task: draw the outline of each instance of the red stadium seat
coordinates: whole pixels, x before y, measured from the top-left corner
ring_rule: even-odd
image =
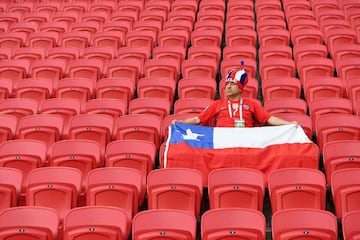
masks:
[[[176,86],[176,82],[174,79],[168,78],[161,78],[155,77],[145,78],[147,77],[139,79],[139,80],[137,84],[137,97],[140,98],[161,98],[168,99],[171,105],[173,104],[175,93]]]
[[[160,117],[162,119],[169,114],[170,114],[170,111],[171,105],[169,100],[164,98],[134,98],[136,99],[132,99],[129,103],[129,114],[148,114]]]
[[[259,211],[254,210],[250,209],[234,208],[222,208],[220,209],[212,209],[207,211],[202,215],[201,220],[201,235],[203,240],[228,239],[240,238],[244,238],[251,240],[262,239],[266,239],[266,225],[265,216]]]
[[[206,98],[213,99],[215,98],[216,90],[216,83],[213,79],[199,78],[182,78],[178,83],[178,97],[179,99],[188,98]]]
[[[360,210],[359,192],[360,180],[359,176],[360,168],[348,168],[346,169],[340,169],[333,172],[331,178],[331,190],[334,204],[335,208],[335,213],[338,218],[342,218],[347,213]]]
[[[0,170],[0,200],[1,198],[0,210],[3,210],[7,208],[14,207],[18,206],[18,200],[20,199],[20,195],[22,191],[23,174],[21,170],[13,168],[3,167],[1,167]]]
[[[120,208],[124,210],[130,219],[137,213],[145,195],[144,191],[146,190],[143,185],[143,179],[144,177],[140,171],[132,168],[124,167],[103,167],[99,168],[93,169],[87,174],[86,187],[86,206],[111,206]]]
[[[284,209],[303,208],[320,209],[325,211],[326,197],[326,182],[325,175],[319,170],[300,168],[288,168],[284,169],[279,169],[271,172],[268,177],[268,184],[271,207],[273,213]]]
[[[288,210],[277,211],[272,217],[272,240],[278,240],[286,238],[294,239],[299,238],[306,238],[336,240],[338,239],[338,226],[336,217],[331,212],[323,210],[313,209],[286,209]]]
[[[327,181],[328,185],[331,185],[331,177],[333,172],[340,169],[351,168],[356,168],[360,167],[360,140],[341,140],[339,141],[334,141],[326,143],[323,148],[323,162]]]
[[[147,183],[148,205],[148,209],[173,209],[182,210],[196,216],[200,216],[200,209],[203,192],[203,184],[202,175],[198,170],[187,168],[188,169],[172,168],[164,168],[162,169],[156,169],[151,171],[148,175]]]
[[[39,206],[48,207],[56,210],[61,222],[62,222],[67,211],[78,206],[78,201],[81,189],[82,174],[80,170],[73,168],[56,166],[58,167],[49,167],[37,168],[30,171],[28,177],[28,184],[26,188],[26,206]]]
[[[122,100],[126,102],[128,105],[128,103],[134,96],[134,92],[135,84],[133,80],[131,79],[123,78],[119,78],[113,77],[115,78],[103,78],[98,80],[97,83],[95,90],[96,98],[110,98]]]
[[[265,190],[265,178],[263,173],[255,169],[235,168],[224,168],[220,169],[217,169],[210,172],[208,178],[208,186],[210,209],[223,208],[241,208],[252,209],[262,211],[263,207]]]
[[[181,240],[196,239],[196,219],[193,215],[183,211],[170,209],[155,209],[153,210],[148,210],[142,211],[136,214],[133,219],[132,224],[132,240],[139,240],[144,238],[149,238],[153,239],[158,238],[163,238],[165,233],[166,237]]]
[[[20,207],[9,208],[4,210],[0,213],[0,237],[5,238],[17,240],[24,239],[42,239],[40,238],[55,240],[60,236],[60,229],[59,231],[60,223],[59,218],[56,212],[52,209],[46,207],[34,206],[24,206]]]
[[[281,77],[277,78],[269,79],[262,81],[262,92],[263,98],[265,102],[270,99],[281,98],[300,98],[301,94],[301,85],[300,80],[294,77]]]
[[[39,103],[36,101],[32,99],[26,98],[7,98],[0,101],[0,114],[7,114],[11,115],[16,116],[19,121],[22,117],[29,115],[36,114],[38,113],[38,109]]]
[[[130,219],[127,215],[122,209],[114,207],[104,206],[86,206],[82,207],[78,207],[70,210],[66,213],[64,220],[64,224],[63,240],[72,240],[84,238],[91,240],[100,239],[98,237],[112,239],[110,238],[128,239],[130,235],[131,223]]]
[[[342,219],[342,232],[345,240],[346,239],[353,240],[359,237],[359,233],[360,231],[359,226],[357,222],[360,216],[360,211],[353,211],[344,215]]]

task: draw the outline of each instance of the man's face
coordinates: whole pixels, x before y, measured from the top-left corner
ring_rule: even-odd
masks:
[[[237,84],[236,84],[232,82],[226,82],[225,88],[226,96],[229,97],[235,96],[239,95],[241,91]]]

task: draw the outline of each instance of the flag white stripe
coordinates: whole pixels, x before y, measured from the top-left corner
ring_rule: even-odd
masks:
[[[256,148],[264,148],[268,146],[276,144],[295,143],[309,143],[311,142],[301,127],[290,124],[291,125],[273,126],[262,127],[244,128],[225,128],[215,127],[213,139],[214,149],[231,148],[235,147]]]

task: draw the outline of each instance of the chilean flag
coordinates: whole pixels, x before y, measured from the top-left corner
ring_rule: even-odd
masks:
[[[311,141],[306,135],[300,126],[290,125],[242,128],[210,127],[177,123],[169,125],[169,135],[166,145],[164,155],[164,167],[170,167],[194,168],[202,172],[204,179],[204,184],[207,184],[207,176],[213,169],[228,167],[241,167],[258,169],[264,173],[266,177],[272,170],[280,168],[299,167],[318,169],[319,163],[319,151],[318,146]]]

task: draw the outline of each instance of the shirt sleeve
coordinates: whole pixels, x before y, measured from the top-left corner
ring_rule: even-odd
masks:
[[[264,109],[260,104],[254,101],[253,103],[254,105],[254,116],[257,121],[262,124],[266,123],[271,116],[271,114]]]
[[[205,125],[209,123],[209,121],[213,119],[215,117],[217,106],[217,101],[214,101],[205,108],[198,116],[201,122],[201,125]]]

